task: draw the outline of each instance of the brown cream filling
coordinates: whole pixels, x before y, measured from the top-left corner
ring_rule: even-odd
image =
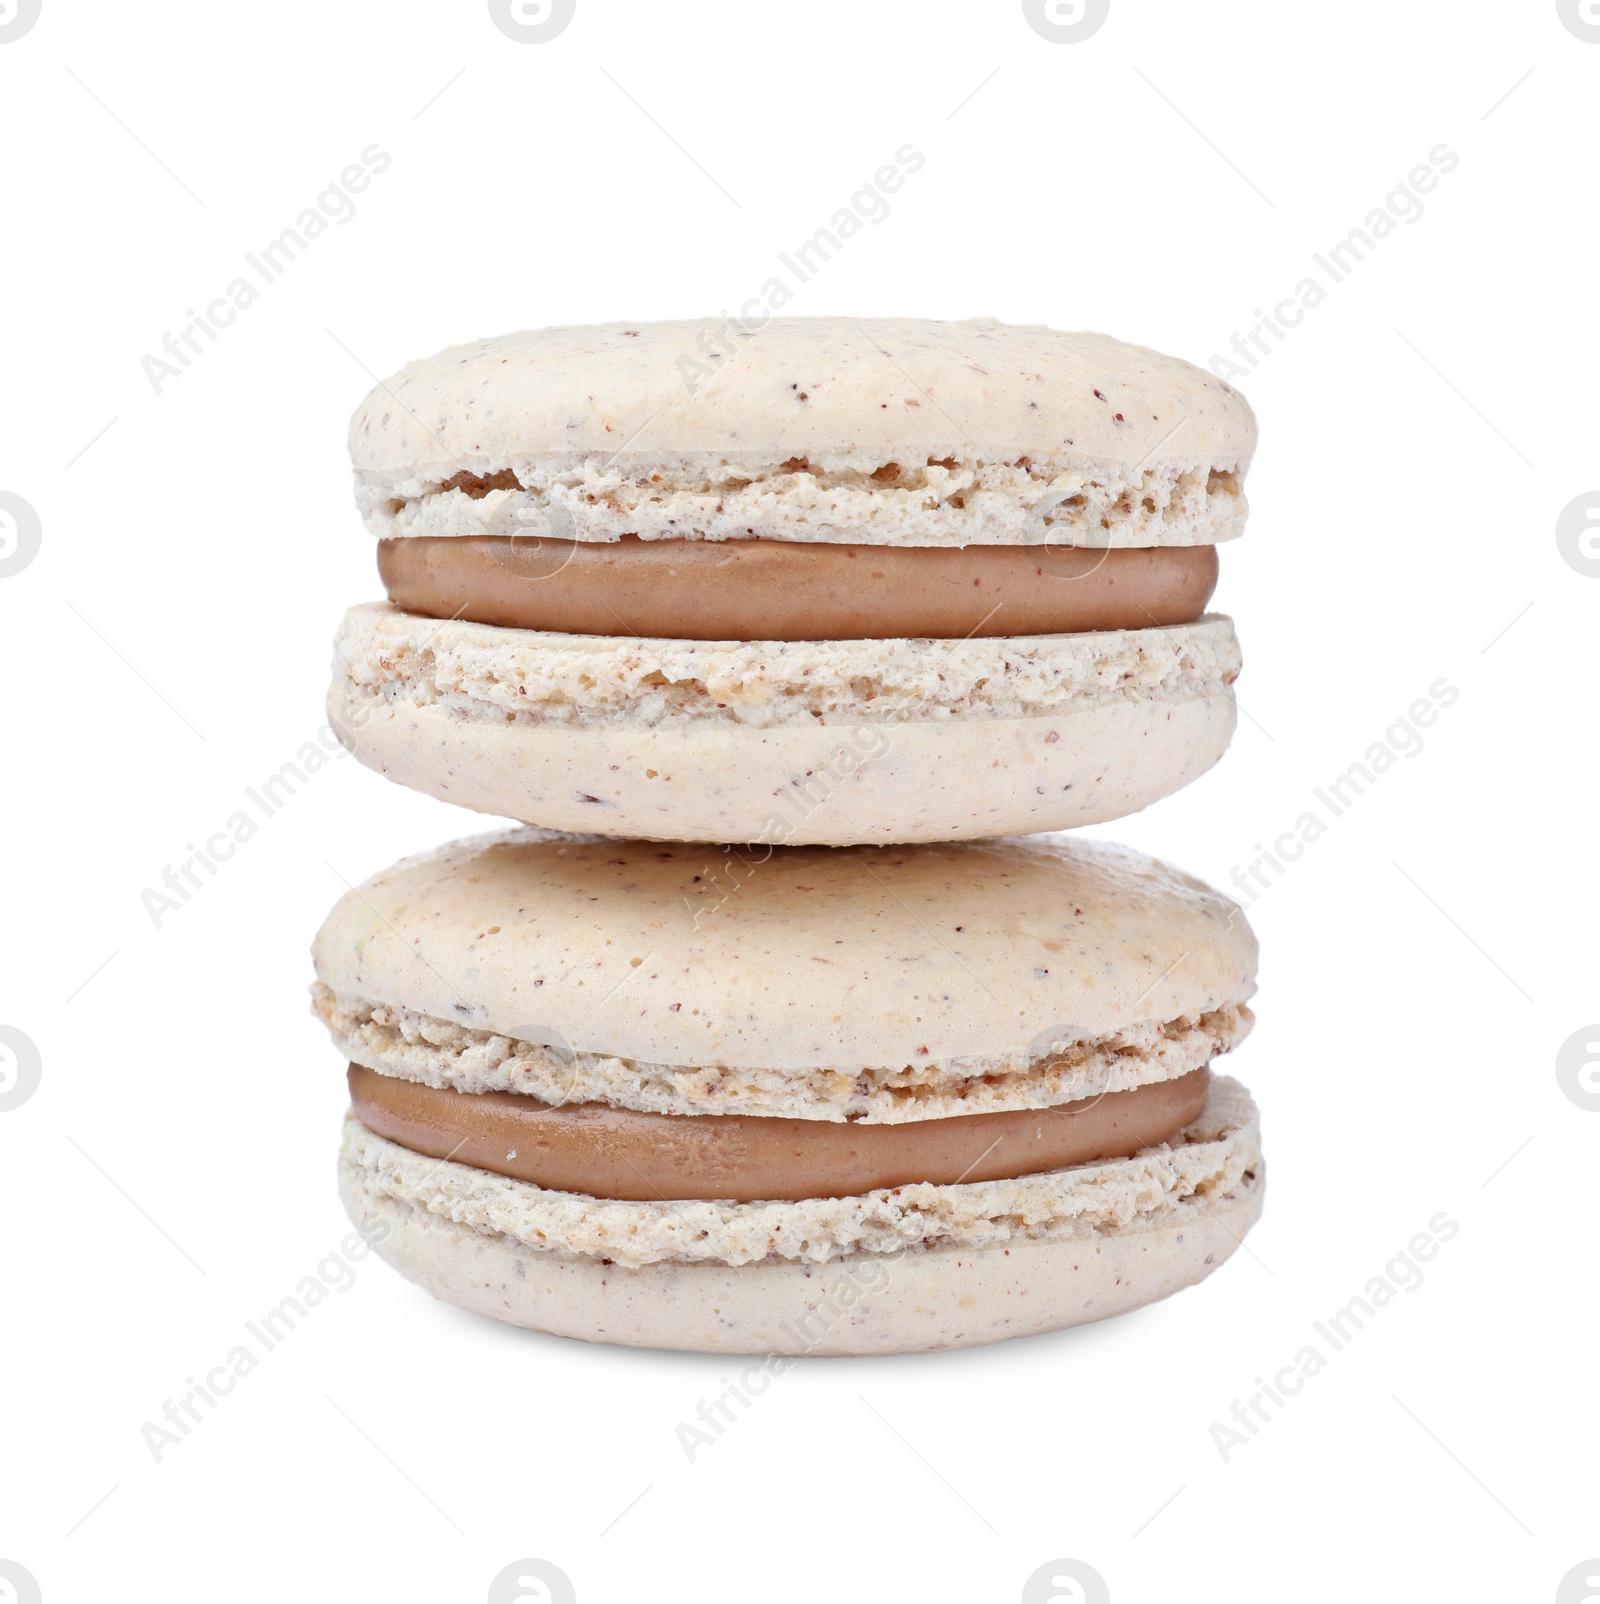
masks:
[[[393,1077],[351,1063],[347,1077],[355,1113],[371,1130],[418,1153],[469,1165],[557,1191],[629,1201],[716,1200],[745,1202],[857,1196],[877,1189],[924,1183],[944,1185],[1011,1178],[1124,1157],[1169,1140],[1200,1115],[1206,1101],[1209,1069],[1061,1106],[876,1126],[770,1117],[647,1113],[592,1103],[553,1106],[513,1092],[465,1093]]]
[[[986,637],[1135,629],[1193,622],[1202,616],[1216,584],[1218,561],[1214,546],[1112,549],[1042,546],[897,547],[751,540],[641,540],[634,536],[603,543],[511,536],[390,538],[379,542],[379,571],[390,600],[409,613],[540,631],[700,640],[818,640]]]

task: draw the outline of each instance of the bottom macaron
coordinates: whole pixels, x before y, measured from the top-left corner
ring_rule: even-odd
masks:
[[[344,1057],[351,1100],[339,1170],[345,1205],[383,1258],[442,1299],[516,1325],[601,1342],[713,1352],[784,1355],[897,1353],[979,1344],[1121,1314],[1200,1280],[1228,1257],[1259,1213],[1264,1178],[1255,1108],[1243,1088],[1211,1067],[1249,1034],[1257,945],[1237,906],[1189,876],[1133,851],[1072,839],[1035,838],[905,847],[778,847],[745,854],[702,845],[620,842],[521,829],[455,843],[396,865],[343,897],[315,939],[313,1005]]]
[[[388,1263],[441,1300],[522,1328],[603,1343],[728,1354],[802,1356],[893,1354],[965,1347],[1060,1329],[1125,1313],[1199,1282],[1231,1255],[1260,1214],[1265,1178],[1255,1106],[1237,1081],[1214,1076],[1205,1110],[1173,1142],[1129,1158],[1004,1181],[899,1187],[850,1198],[781,1203],[625,1202],[560,1193],[397,1146],[348,1116],[340,1164],[341,1192],[351,1217]]]

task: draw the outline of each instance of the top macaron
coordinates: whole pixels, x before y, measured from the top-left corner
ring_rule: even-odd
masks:
[[[770,318],[757,326],[730,318],[525,331],[446,350],[375,386],[351,420],[357,506],[374,535],[387,603],[352,608],[337,639],[331,713],[346,741],[370,767],[444,799],[550,828],[657,839],[846,844],[943,840],[1063,828],[1117,818],[1181,787],[1215,763],[1231,738],[1239,655],[1230,620],[1206,611],[1219,571],[1215,546],[1240,534],[1256,424],[1246,402],[1226,384],[1190,364],[1103,336],[971,321]]]
[[[1195,365],[1105,336],[978,320],[773,318],[758,327],[726,318],[530,330],[476,341],[409,364],[368,393],[349,426],[358,506],[378,537],[508,532],[517,512],[562,508],[578,541],[753,538],[901,546],[1052,543],[1095,548],[1210,545],[1239,535],[1246,511],[1240,484],[1257,442],[1254,416],[1238,392]]]

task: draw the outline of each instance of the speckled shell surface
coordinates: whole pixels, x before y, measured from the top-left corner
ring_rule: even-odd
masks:
[[[1257,944],[1236,905],[1160,861],[1110,845],[1045,838],[893,848],[751,848],[735,855],[714,847],[556,838],[533,829],[465,839],[394,866],[340,900],[313,943],[317,977],[337,993],[411,1009],[481,1031],[662,1064],[774,1067],[896,1064],[1041,1050],[1051,1036],[1093,1037],[1244,1001],[1253,992]]]
[[[626,838],[833,845],[965,839],[1075,828],[1131,814],[1200,777],[1224,754],[1234,730],[1239,649],[1229,620],[1215,616],[1172,628],[962,641],[698,642],[567,636],[416,617],[380,605],[352,608],[337,639],[329,718],[355,756],[394,781],[466,807],[539,825]]]
[[[1104,335],[975,320],[778,318],[741,333],[719,319],[535,329],[483,339],[410,363],[375,387],[356,410],[348,433],[359,507],[373,532],[387,536],[461,534],[516,527],[558,508],[562,531],[582,539],[763,537],[915,545],[1028,543],[1049,537],[1080,545],[1208,544],[1240,533],[1246,508],[1238,487],[1256,444],[1255,420],[1243,397],[1202,368]],[[488,477],[514,471],[518,487],[441,489],[464,476]]]

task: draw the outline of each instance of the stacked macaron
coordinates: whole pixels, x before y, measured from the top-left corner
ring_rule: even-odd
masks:
[[[531,1328],[611,1342],[752,1354],[893,1352],[973,1344],[1104,1317],[1194,1283],[1231,1253],[1260,1210],[1263,1172],[1251,1099],[1208,1066],[1249,1030],[1256,945],[1234,904],[1155,859],[1040,833],[1119,817],[1179,788],[1216,763],[1232,735],[1238,648],[1229,619],[1208,613],[1220,542],[1241,532],[1254,419],[1235,391],[1189,365],[1102,337],[975,322],[772,319],[757,331],[712,322],[537,330],[445,351],[376,386],[351,421],[356,486],[388,600],[351,609],[336,640],[331,717],[360,760],[417,790],[528,825],[407,860],[343,898],[317,936],[315,1006],[351,1066],[341,1178],[347,1208],[401,1271],[447,1300]]]

